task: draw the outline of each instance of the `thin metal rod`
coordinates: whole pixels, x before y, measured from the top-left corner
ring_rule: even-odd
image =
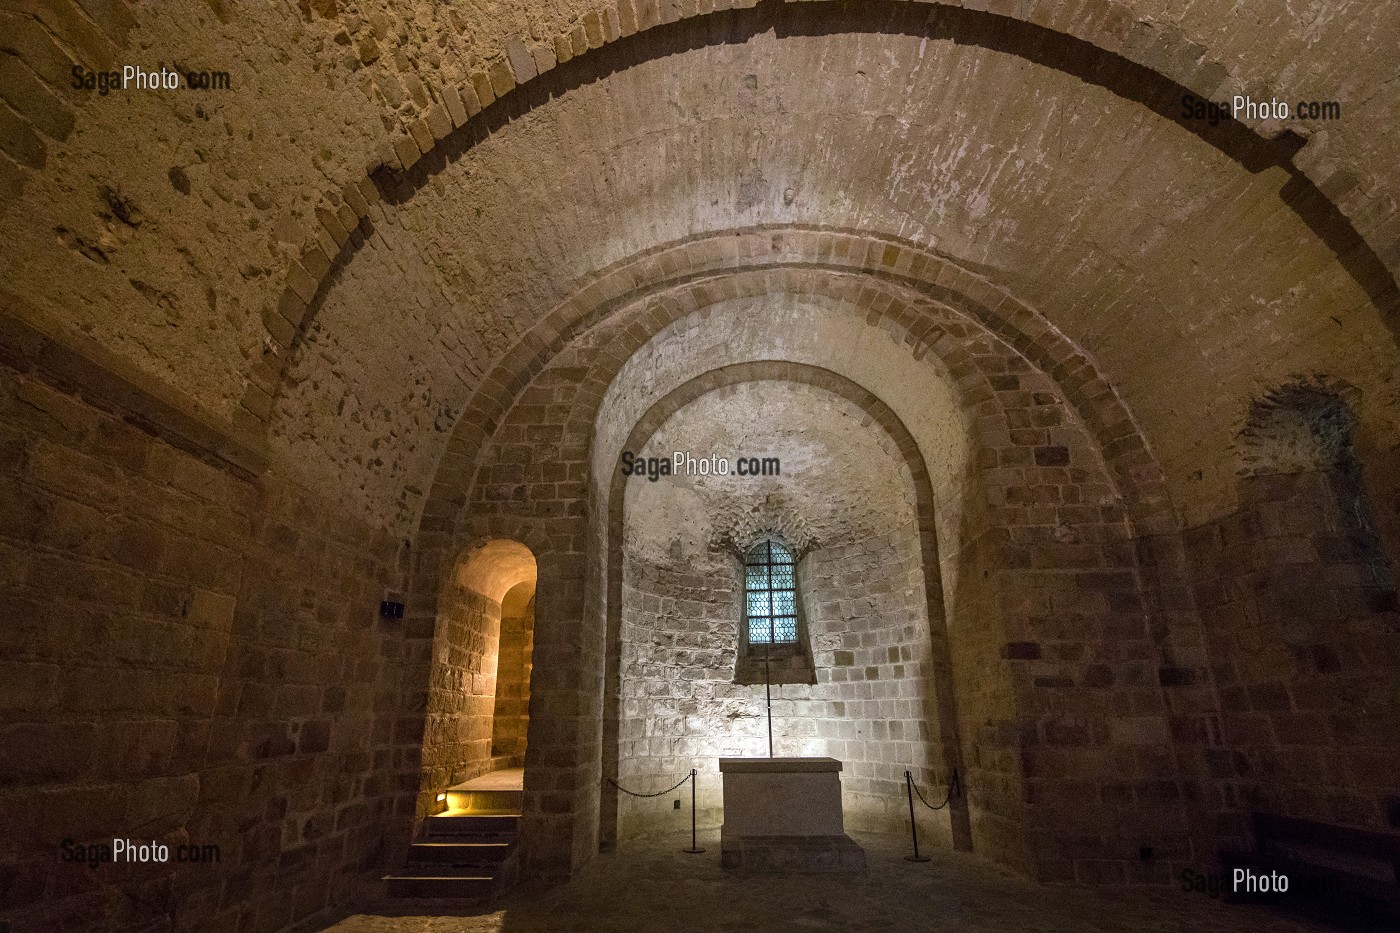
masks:
[[[697,836],[696,797],[696,769],[692,768],[690,774],[690,779],[692,786],[692,844],[690,848],[684,851],[691,854],[703,853],[705,850],[698,847]]]
[[[770,758],[774,757],[772,721],[771,686],[770,653],[774,638],[774,625],[773,620],[770,616],[770,640],[765,645],[765,688],[767,711],[768,745],[768,753]]]
[[[913,789],[911,772],[906,769],[906,787],[911,825],[911,832],[913,844],[913,855],[904,857],[909,861],[918,862],[927,862],[930,858],[920,855],[917,834],[917,827],[913,799]]]

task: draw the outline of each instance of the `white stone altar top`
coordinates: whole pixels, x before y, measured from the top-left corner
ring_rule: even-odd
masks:
[[[779,773],[802,772],[840,771],[844,768],[840,760],[832,758],[809,758],[779,757],[777,758],[720,758],[719,763],[721,773]]]

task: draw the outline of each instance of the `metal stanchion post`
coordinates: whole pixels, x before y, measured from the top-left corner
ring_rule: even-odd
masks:
[[[706,850],[698,847],[697,840],[696,817],[696,769],[692,768],[690,774],[690,779],[692,786],[692,844],[690,848],[682,851],[691,854],[697,854],[702,853]]]
[[[917,829],[913,799],[913,789],[911,771],[905,770],[906,786],[911,824],[911,832],[913,844],[913,855],[908,856],[904,859],[913,862],[930,862],[930,857],[920,855],[918,846]]]

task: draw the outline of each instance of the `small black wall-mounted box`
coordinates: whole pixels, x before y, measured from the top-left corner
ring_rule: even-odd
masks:
[[[382,618],[389,619],[402,619],[404,615],[405,607],[402,602],[392,601],[387,600],[381,602],[379,611]]]

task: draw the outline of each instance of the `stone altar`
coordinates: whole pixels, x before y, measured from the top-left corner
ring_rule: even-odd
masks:
[[[840,780],[841,762],[832,758],[721,758],[724,821],[721,832],[721,863],[724,868],[769,871],[814,872],[862,871],[866,867],[863,849],[844,833]]]

